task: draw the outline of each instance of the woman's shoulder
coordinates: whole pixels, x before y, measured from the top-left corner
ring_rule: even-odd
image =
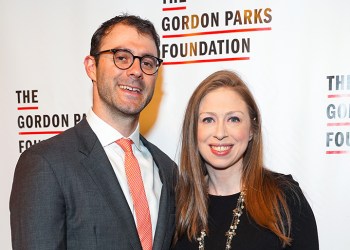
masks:
[[[281,188],[299,187],[299,183],[295,180],[291,174],[285,174],[277,172],[271,171],[272,170],[267,170],[266,173],[269,178],[270,178]]]
[[[295,203],[295,201],[300,201],[300,197],[303,197],[303,193],[300,187],[298,182],[295,180],[291,174],[285,174],[268,170],[267,173],[270,179],[271,179],[284,195],[289,202],[291,202]]]
[[[271,172],[271,174],[276,182],[277,186],[279,187],[283,194],[287,202],[291,209],[295,209],[299,210],[304,207],[308,206],[308,202],[299,184],[293,177],[291,174],[283,174],[275,172]]]

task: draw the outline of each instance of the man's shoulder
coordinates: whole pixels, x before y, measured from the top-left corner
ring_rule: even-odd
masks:
[[[158,166],[161,171],[164,170],[172,175],[177,172],[177,166],[175,162],[163,151],[157,146],[151,142],[149,141],[141,135],[140,134],[140,138],[145,147],[149,150],[152,155],[154,160]]]
[[[80,143],[81,138],[83,138],[83,136],[79,134],[81,134],[85,133],[81,131],[78,131],[82,129],[87,130],[86,124],[85,126],[86,121],[83,121],[66,130],[59,134],[45,140],[43,140],[27,149],[24,153],[29,154],[39,153],[42,154],[47,154],[51,152],[56,153],[54,152],[66,151],[67,149],[71,149]]]
[[[145,147],[150,151],[153,156],[159,157],[165,161],[168,161],[173,162],[173,160],[163,151],[157,146],[151,142],[149,141],[141,135],[140,134],[140,138]]]

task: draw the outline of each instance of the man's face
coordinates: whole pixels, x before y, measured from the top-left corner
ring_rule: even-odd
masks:
[[[139,114],[150,101],[153,96],[157,74],[151,75],[147,75],[143,73],[140,67],[140,60],[136,59],[131,67],[125,70],[122,70],[116,67],[113,60],[113,53],[102,53],[99,57],[99,61],[96,67],[95,80],[90,76],[93,81],[93,109],[95,113],[103,119],[108,120],[114,117],[138,117]],[[154,40],[149,36],[140,35],[135,28],[122,24],[117,24],[112,29],[101,41],[100,51],[112,49],[125,49],[130,51],[133,55],[138,56],[151,55],[157,57],[157,49]]]

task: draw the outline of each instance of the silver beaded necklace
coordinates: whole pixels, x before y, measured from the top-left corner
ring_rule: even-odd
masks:
[[[245,192],[243,191],[242,190],[238,199],[237,204],[235,209],[233,209],[233,216],[229,229],[225,234],[226,238],[227,236],[225,250],[227,250],[231,249],[231,244],[232,238],[236,235],[236,231],[239,223],[240,221],[240,216],[242,215],[244,207],[244,202]],[[199,250],[205,250],[205,244],[204,239],[206,235],[206,233],[204,229],[203,228],[200,235],[197,239],[197,240],[199,244]]]

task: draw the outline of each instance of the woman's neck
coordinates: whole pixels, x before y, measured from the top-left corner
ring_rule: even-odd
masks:
[[[241,169],[227,170],[229,169],[223,170],[216,170],[210,171],[208,168],[208,193],[213,195],[224,196],[231,195],[240,192],[242,187],[241,184],[241,178],[242,174]]]

